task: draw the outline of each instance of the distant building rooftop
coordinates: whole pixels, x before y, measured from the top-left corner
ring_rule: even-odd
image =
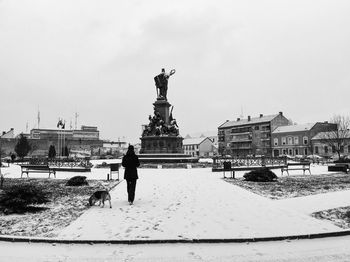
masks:
[[[261,123],[268,122],[272,121],[273,119],[279,115],[279,114],[270,115],[264,116],[262,114],[258,117],[251,118],[249,115],[247,119],[243,119],[237,118],[237,120],[235,121],[227,121],[220,126],[218,127],[221,128],[225,128],[237,126],[248,125]],[[280,112],[280,115],[282,115],[282,112]]]
[[[200,144],[206,139],[208,138],[206,137],[201,137],[199,138],[185,138],[183,141],[183,145],[196,145]]]
[[[277,133],[283,133],[294,132],[307,131],[311,130],[313,126],[315,126],[316,123],[307,123],[305,124],[292,125],[284,126],[280,126],[276,128],[273,132],[274,134]]]

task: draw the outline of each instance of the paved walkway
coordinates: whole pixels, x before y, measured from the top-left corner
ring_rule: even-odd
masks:
[[[242,238],[280,236],[318,233],[343,230],[329,222],[316,219],[309,216],[304,211],[297,208],[291,208],[292,203],[284,206],[283,201],[278,202],[256,195],[241,188],[228,183],[220,179],[221,175],[213,173],[208,169],[191,169],[187,170],[165,169],[140,169],[138,182],[136,190],[136,198],[134,206],[129,206],[127,201],[125,180],[121,183],[111,192],[113,209],[95,206],[91,208],[59,234],[59,238],[85,240],[90,239],[107,240],[186,239],[209,238]]]

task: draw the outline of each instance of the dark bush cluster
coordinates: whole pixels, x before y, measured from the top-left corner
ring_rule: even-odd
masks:
[[[75,176],[71,178],[67,181],[66,186],[83,186],[88,185],[88,182],[86,180],[86,176]]]
[[[267,168],[258,168],[260,169],[253,170],[248,173],[244,174],[244,176],[243,176],[246,181],[261,182],[271,182],[277,180],[277,176],[270,170]]]
[[[350,158],[341,158],[339,159],[334,161],[334,163],[350,163]]]
[[[30,184],[19,184],[11,186],[5,189],[0,198],[0,205],[3,210],[7,210],[9,212],[23,212],[30,209],[29,206],[37,204],[43,204],[49,202],[49,198],[50,194],[41,187],[34,184]]]

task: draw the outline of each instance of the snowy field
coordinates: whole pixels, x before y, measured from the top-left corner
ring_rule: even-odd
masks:
[[[319,195],[315,197],[274,201],[247,191],[224,181],[222,172],[215,173],[211,172],[211,168],[193,168],[191,169],[139,169],[139,178],[136,189],[136,198],[133,206],[129,206],[127,201],[126,184],[124,180],[111,192],[113,209],[95,206],[89,209],[75,221],[61,231],[57,237],[61,239],[108,240],[186,239],[235,238],[281,236],[318,233],[343,230],[329,222],[316,219],[310,216],[313,211],[322,210],[323,206],[332,207],[338,207],[350,198],[350,191],[338,192]],[[109,168],[92,168],[91,172],[81,173],[57,172],[57,179],[63,179],[78,175],[83,175],[90,179],[106,179]],[[16,165],[11,165],[7,168],[1,168],[6,177],[20,178],[20,167]],[[328,173],[327,166],[311,165],[311,171],[312,175]],[[115,163],[119,160],[101,160],[93,162],[94,166],[103,162],[110,163]],[[46,178],[48,174],[39,174],[31,173],[29,177],[39,177]],[[300,175],[303,171],[291,171],[290,175]],[[245,172],[236,172],[236,177],[242,177]],[[281,176],[280,169],[274,169],[276,175]],[[122,180],[124,168],[120,168],[120,177]],[[302,199],[306,200],[305,209]],[[117,178],[116,173],[112,178]]]

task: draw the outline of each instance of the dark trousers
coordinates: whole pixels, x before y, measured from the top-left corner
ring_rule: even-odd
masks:
[[[134,179],[132,180],[127,180],[127,184],[128,200],[129,202],[133,202],[135,197],[136,181],[138,180]]]

